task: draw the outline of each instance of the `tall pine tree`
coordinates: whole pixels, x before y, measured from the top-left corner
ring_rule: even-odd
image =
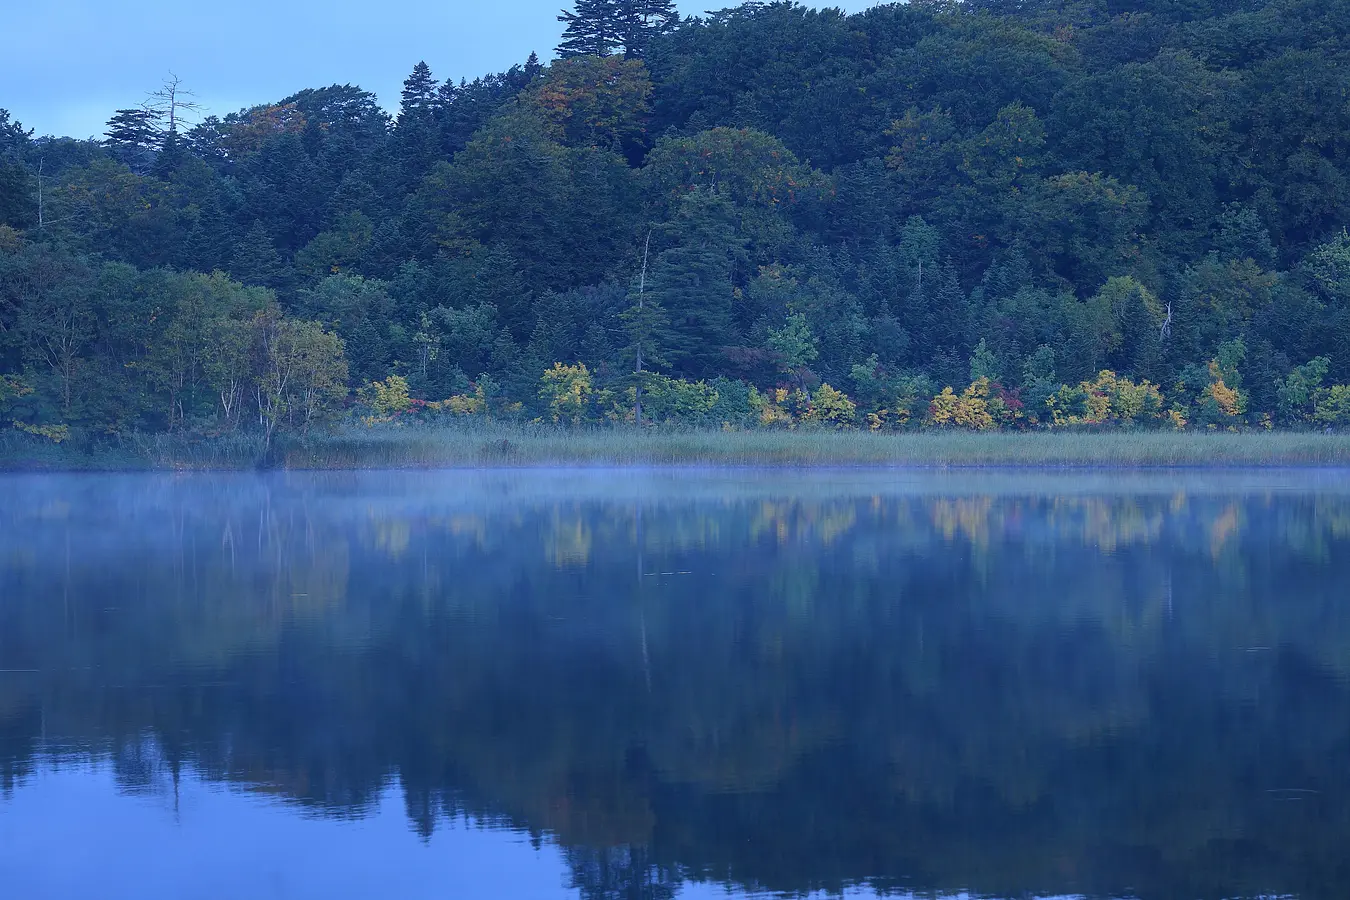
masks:
[[[695,378],[710,377],[724,359],[723,348],[735,345],[733,310],[735,265],[745,256],[746,243],[738,228],[734,207],[714,191],[698,189],[684,196],[673,221],[663,228],[669,246],[654,259],[647,287],[647,301],[656,303],[668,318],[669,336],[665,356],[680,374]]]
[[[25,157],[30,148],[31,130],[26,130],[17,122],[11,122],[9,111],[0,107],[0,225],[8,225],[23,228],[37,220],[37,205],[34,199],[36,180],[25,164]]]
[[[172,174],[178,170],[187,158],[187,151],[183,140],[175,129],[165,131],[151,170],[156,177],[167,180]]]
[[[437,100],[437,84],[426,61],[419,61],[404,83],[401,95],[401,101],[397,124],[401,127],[415,119],[429,118],[433,115]]]
[[[32,136],[32,129],[24,129],[21,123],[12,120],[9,110],[0,107],[0,155],[7,154],[18,154],[25,151],[29,148]]]
[[[584,55],[605,56],[621,51],[629,58],[645,57],[654,38],[671,30],[679,23],[679,17],[672,0],[576,0],[574,12],[563,11],[558,20],[567,24],[562,42],[556,50],[563,57]]]
[[[619,35],[626,56],[630,58],[642,58],[647,57],[654,39],[673,30],[679,24],[679,16],[672,0],[616,0]]]
[[[260,221],[256,221],[236,245],[229,267],[230,274],[245,284],[278,288],[286,279],[286,268],[264,224]]]
[[[522,77],[526,84],[531,83],[542,74],[544,68],[538,56],[537,52],[532,51],[529,55],[522,69]]]
[[[159,126],[160,115],[153,110],[138,108],[117,110],[107,124],[104,145],[115,157],[136,172],[143,174],[151,169],[161,142]]]
[[[608,56],[621,47],[623,26],[619,0],[576,0],[574,12],[563,10],[557,20],[566,23],[566,28],[561,42],[556,49],[559,55],[564,58],[583,55]]]
[[[436,117],[442,105],[442,95],[427,63],[419,61],[403,85],[400,108],[393,134],[394,155],[401,163],[400,179],[407,189],[420,181],[442,156],[441,137]]]

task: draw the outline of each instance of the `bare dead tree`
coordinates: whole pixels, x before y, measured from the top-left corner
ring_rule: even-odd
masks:
[[[1160,331],[1160,341],[1164,342],[1170,337],[1173,318],[1173,310],[1172,305],[1169,301],[1166,306],[1166,316],[1165,320],[1162,324]]]
[[[156,114],[165,124],[166,133],[177,135],[180,119],[194,116],[206,108],[194,100],[195,93],[183,87],[181,79],[171,71],[159,90],[151,92],[141,105],[143,109]]]
[[[635,382],[635,425],[640,428],[642,423],[642,411],[641,407],[642,385],[641,377],[643,370],[642,342],[640,338],[636,343]],[[638,308],[640,316],[643,309],[645,288],[645,280],[648,264],[649,253],[652,230],[649,228],[644,245],[643,261],[641,270],[639,283]]]

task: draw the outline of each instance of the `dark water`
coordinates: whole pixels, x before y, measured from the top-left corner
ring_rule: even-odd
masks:
[[[1216,475],[692,474],[556,473],[0,478],[0,895],[7,897],[698,897],[774,893],[1181,898],[1350,896],[1350,492],[1345,473]]]

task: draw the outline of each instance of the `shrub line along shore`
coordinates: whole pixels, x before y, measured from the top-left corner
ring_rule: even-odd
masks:
[[[159,436],[147,437],[90,453],[13,439],[0,444],[0,471],[246,470],[250,469],[333,470],[576,466],[583,467],[723,467],[1094,468],[1350,468],[1350,434],[1274,432],[1214,433],[1125,432],[1109,433],[947,433],[881,434],[819,431],[737,432],[682,430],[571,429],[503,425],[472,427],[349,428],[280,441],[264,454],[259,441],[233,437],[210,439]]]

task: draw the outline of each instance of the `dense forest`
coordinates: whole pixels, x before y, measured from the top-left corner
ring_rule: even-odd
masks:
[[[769,427],[1338,427],[1350,422],[1350,6],[1325,0],[977,0],[881,5],[854,16],[785,2],[753,3],[681,21],[663,0],[578,0],[552,62],[538,59],[468,82],[439,81],[423,62],[412,68],[394,117],[356,85],[311,88],[234,114],[202,116],[177,80],[111,116],[102,142],[35,136],[0,109],[0,418],[11,439],[105,441],[136,433],[302,432],[331,421],[379,423],[478,416],[564,422]]]

